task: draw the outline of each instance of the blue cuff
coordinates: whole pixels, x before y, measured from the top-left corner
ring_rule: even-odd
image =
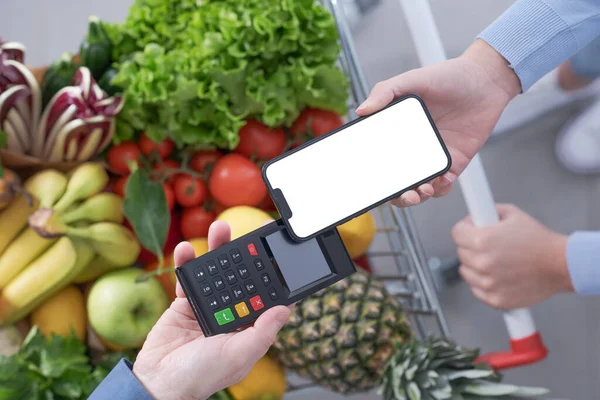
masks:
[[[113,400],[117,399],[130,400],[153,400],[153,397],[148,393],[135,376],[132,371],[132,363],[126,359],[122,358],[119,362],[89,397],[88,400]]]
[[[580,294],[600,294],[600,232],[592,232],[580,231],[574,233],[568,238],[566,255],[569,272],[575,291]]]
[[[563,62],[570,58],[578,49],[577,39],[569,26],[561,16],[543,0],[519,0],[510,7],[492,24],[476,37],[485,41],[504,57],[520,79],[523,93],[529,89],[531,85]]]

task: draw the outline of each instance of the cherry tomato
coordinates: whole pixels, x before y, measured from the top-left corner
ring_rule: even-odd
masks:
[[[207,187],[204,181],[187,174],[178,174],[174,180],[173,187],[177,203],[183,207],[189,207],[200,206],[206,198],[207,192]]]
[[[162,171],[165,169],[177,169],[181,166],[177,161],[168,159],[167,159],[160,162],[156,163],[152,168],[155,173],[153,173],[153,178],[161,179],[165,175]],[[177,174],[172,174],[166,178],[166,182],[171,183],[173,182],[174,178]]]
[[[239,144],[233,151],[250,158],[255,157],[261,160],[266,160],[271,159],[281,154],[285,148],[286,140],[284,131],[280,128],[273,129],[256,120],[248,120],[244,126],[239,130]]]
[[[252,162],[248,158],[236,153],[231,153],[220,158],[215,164],[211,172],[209,180],[209,189],[212,197],[218,202],[227,207],[231,207],[239,205],[258,206],[268,192],[262,179],[260,169]]]
[[[173,189],[168,183],[163,183],[163,187],[165,192],[166,199],[168,207],[169,210],[173,210],[175,205],[175,197]]]
[[[133,160],[137,162],[139,160],[141,153],[140,149],[136,143],[132,141],[126,141],[112,147],[108,150],[107,157],[109,166],[112,171],[118,174],[124,175],[128,175],[130,172],[128,165],[128,160]]]
[[[163,159],[170,155],[173,152],[175,145],[173,141],[169,139],[165,139],[159,142],[155,142],[147,136],[145,132],[140,136],[139,142],[139,146],[143,154],[148,157],[155,149],[161,159]]]
[[[290,128],[290,134],[293,136],[309,135],[313,137],[317,137],[325,134],[343,125],[343,121],[339,115],[332,111],[310,108],[305,108]],[[297,138],[293,143],[292,148],[296,147],[307,139]]]
[[[261,202],[258,208],[268,212],[273,211],[277,211],[277,209],[273,201],[268,193],[267,194]]]
[[[210,225],[215,221],[215,213],[211,211],[207,211],[202,207],[191,207],[183,210],[181,217],[181,231],[183,236],[186,240],[199,237],[207,237]]]
[[[191,161],[190,166],[193,170],[199,173],[204,173],[207,166],[210,165],[212,166],[223,154],[217,150],[213,150],[211,151],[200,151],[195,154]]]
[[[116,195],[117,194],[122,197],[125,197],[125,190],[127,182],[129,176],[124,176],[117,179],[114,184],[113,191]]]
[[[364,254],[360,256],[353,260],[356,264],[357,265],[366,271],[370,273],[372,272],[371,266],[368,257]]]

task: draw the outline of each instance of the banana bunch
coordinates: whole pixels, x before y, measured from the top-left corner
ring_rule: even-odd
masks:
[[[0,326],[4,326],[23,318],[42,302],[68,284],[90,280],[111,269],[129,266],[135,262],[139,255],[141,247],[134,234],[122,225],[123,219],[122,200],[117,194],[102,192],[110,177],[100,163],[87,162],[79,165],[67,175],[52,169],[41,171],[24,182],[24,194],[18,194],[5,209],[0,212]]]

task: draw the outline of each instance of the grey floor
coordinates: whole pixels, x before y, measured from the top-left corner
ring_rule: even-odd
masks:
[[[515,203],[551,228],[566,233],[579,229],[599,229],[600,221],[595,205],[600,201],[600,180],[596,177],[581,177],[572,175],[562,170],[555,160],[552,147],[555,136],[566,120],[580,110],[583,104],[576,104],[543,117],[506,135],[490,140],[481,154],[496,200]],[[549,358],[540,364],[506,372],[506,381],[522,384],[547,386],[558,397],[580,400],[596,399],[600,390],[598,361],[600,337],[600,299],[569,296],[555,298],[533,308],[532,312],[550,350]],[[47,63],[64,51],[75,51],[85,28],[84,20],[90,13],[112,21],[122,20],[131,1],[107,0],[102,2],[58,0],[47,2],[43,0],[4,1],[4,10],[0,15],[0,34],[7,39],[23,41],[29,49],[27,61],[35,65]],[[355,38],[363,68],[370,84],[419,65],[398,0],[381,0],[379,5],[355,26]],[[500,314],[475,300],[465,284],[459,281],[441,289],[440,295],[444,312],[448,319],[453,338],[465,346],[480,347],[484,351],[506,348],[508,338]],[[430,0],[448,57],[458,55],[481,29],[491,22],[514,1],[508,0]],[[413,209],[419,233],[428,256],[444,259],[455,257],[455,250],[449,235],[451,227],[468,212],[458,190],[442,199],[433,200]],[[336,399],[341,397],[325,391],[313,389],[285,396],[289,399]],[[352,396],[357,399],[377,399],[375,395]],[[19,12],[20,8],[29,10],[26,18]]]

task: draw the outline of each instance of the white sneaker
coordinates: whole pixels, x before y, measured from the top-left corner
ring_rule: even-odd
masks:
[[[577,101],[586,99],[600,92],[600,79],[597,79],[583,88],[575,90],[565,91],[558,84],[558,69],[555,69],[543,77],[537,82],[526,92],[517,96],[508,104],[500,118],[491,136],[496,136],[508,132],[549,112]]]
[[[600,173],[600,99],[597,99],[592,105],[588,107],[579,115],[567,122],[559,134],[555,143],[555,151],[558,161],[568,170],[577,174],[593,174]]]

